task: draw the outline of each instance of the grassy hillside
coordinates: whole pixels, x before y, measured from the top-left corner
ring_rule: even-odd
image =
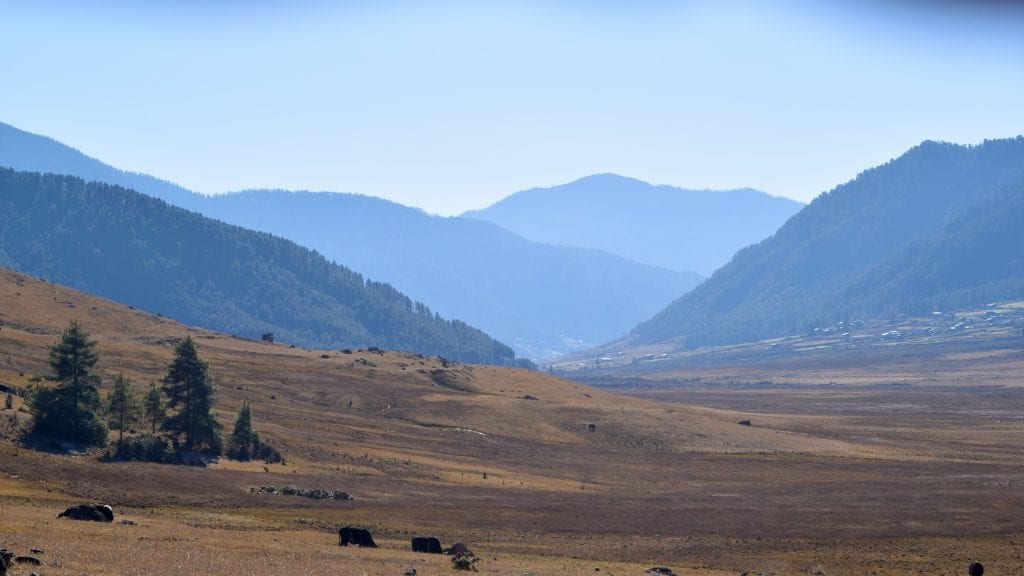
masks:
[[[807,400],[813,389],[790,395],[771,390],[744,409],[705,408],[620,396],[535,372],[503,367],[457,364],[411,353],[309,350],[236,338],[199,329],[17,273],[0,270],[0,384],[17,388],[47,367],[47,349],[73,317],[87,327],[98,342],[104,395],[118,371],[143,384],[162,373],[177,339],[191,334],[221,389],[215,410],[227,421],[245,400],[251,403],[260,435],[284,451],[286,465],[221,461],[207,468],[98,461],[95,454],[36,453],[15,443],[27,414],[0,409],[0,501],[4,510],[0,541],[21,553],[40,546],[46,574],[193,573],[200,565],[204,574],[277,574],[282,571],[393,574],[414,566],[421,576],[452,574],[446,558],[410,554],[408,538],[419,533],[467,543],[481,556],[482,574],[639,574],[652,565],[671,565],[679,575],[719,576],[747,571],[797,574],[822,565],[828,573],[959,573],[970,558],[983,558],[995,572],[1013,573],[1020,560],[1013,543],[1024,530],[1018,511],[1024,500],[1005,483],[1021,476],[1021,427],[1004,417],[1024,401],[1007,389],[946,402],[957,414],[893,410],[910,400],[882,397],[878,407],[843,415],[856,391],[825,390],[844,402],[835,413],[818,413],[835,403]],[[110,501],[118,516],[135,524],[81,524],[55,519],[56,512],[73,501]],[[356,498],[350,501],[325,501],[253,492],[266,485],[345,490]],[[336,527],[348,524],[371,528],[381,549],[338,548]],[[997,412],[988,404],[959,406],[970,397],[999,402]],[[736,395],[708,396],[709,403],[727,402]]]
[[[884,165],[865,171],[854,180],[820,196],[771,237],[740,252],[706,282],[636,328],[629,340],[646,343],[669,340],[688,346],[742,342],[798,333],[844,320],[920,312],[932,306],[948,307],[984,304],[987,299],[1010,300],[1021,299],[1020,226],[1013,226],[1024,189],[1024,137],[969,146],[927,142]]]
[[[5,265],[186,322],[254,338],[271,331],[280,340],[306,346],[341,347],[374,346],[443,355],[458,360],[505,364],[514,361],[513,350],[458,320],[446,320],[386,284],[371,281],[295,243],[266,234],[227,225],[124,188],[84,181],[73,177],[0,170],[0,265]]]
[[[684,189],[663,185],[657,186],[638,180],[611,174],[598,174],[563,185],[518,192],[482,210],[468,212],[464,216],[492,222],[534,241],[602,250],[651,265],[677,270],[693,270],[707,277],[726,262],[737,250],[766,238],[804,206],[799,202],[750,189],[721,191]]]

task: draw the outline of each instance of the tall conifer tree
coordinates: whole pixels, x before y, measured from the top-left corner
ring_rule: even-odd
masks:
[[[118,443],[119,452],[123,442],[124,431],[131,428],[134,423],[138,421],[140,407],[137,394],[131,380],[123,374],[118,374],[115,380],[113,388],[108,397],[107,407],[110,427],[119,432]]]
[[[32,393],[30,402],[34,419],[32,432],[38,435],[91,445],[101,445],[106,443],[107,429],[98,419],[95,411],[101,406],[98,392],[100,377],[91,371],[98,360],[95,341],[91,340],[87,331],[76,321],[72,321],[50,350],[50,379],[58,383],[52,388],[38,388]]]
[[[168,398],[168,407],[177,412],[167,417],[163,423],[163,429],[169,432],[174,438],[184,437],[183,447],[187,451],[193,451],[219,454],[221,450],[221,425],[212,412],[216,391],[214,383],[208,372],[208,364],[199,358],[195,345],[191,337],[187,337],[176,346],[174,359],[168,367],[167,372],[163,380],[163,389]]]
[[[156,434],[158,424],[162,423],[166,415],[166,404],[163,399],[161,392],[156,383],[152,383],[149,391],[144,400],[144,412],[145,418],[151,422],[152,434]]]

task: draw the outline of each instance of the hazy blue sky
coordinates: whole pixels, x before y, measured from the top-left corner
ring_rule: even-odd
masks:
[[[153,174],[205,193],[259,187],[348,191],[376,195],[446,214],[484,206],[516,190],[565,182],[596,172],[614,172],[653,182],[700,188],[754,187],[805,201],[928,138],[967,143],[1024,133],[1024,15],[1012,2],[890,1],[562,1],[528,2],[393,1],[361,2],[126,1],[72,2],[3,0],[0,10],[0,121],[53,137],[117,167]]]

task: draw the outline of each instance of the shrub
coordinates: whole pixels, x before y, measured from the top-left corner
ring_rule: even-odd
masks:
[[[115,456],[120,459],[130,461],[166,463],[178,463],[180,459],[171,445],[166,438],[151,434],[145,434],[138,436],[125,438],[120,445]]]
[[[284,459],[281,453],[275,448],[261,441],[253,448],[253,458],[261,460],[268,464],[283,463]]]

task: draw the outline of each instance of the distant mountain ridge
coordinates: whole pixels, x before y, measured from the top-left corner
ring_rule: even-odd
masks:
[[[254,338],[271,331],[281,341],[312,347],[330,348],[375,346],[438,355],[459,361],[507,365],[516,361],[512,349],[460,321],[448,321],[384,283],[373,282],[291,241],[219,222],[128,189],[67,176],[0,169],[0,266],[8,267],[188,323]]]
[[[0,165],[20,171],[74,175],[87,180],[107,183],[143,192],[177,206],[194,210],[204,196],[172,183],[144,174],[124,171],[107,165],[49,137],[25,132],[0,121]]]
[[[531,240],[559,245],[599,249],[644,263],[676,270],[693,270],[707,277],[740,249],[766,238],[803,207],[803,203],[747,188],[727,191],[689,190],[663,185],[655,186],[639,180],[611,174],[597,174],[559,186],[532,189],[518,192],[482,210],[466,212],[463,216],[492,222]]]
[[[794,334],[849,318],[925,313],[946,308],[977,306],[993,300],[1024,299],[1024,136],[967,146],[927,141],[884,165],[864,171],[853,180],[817,198],[771,237],[742,251],[698,288],[678,299],[652,319],[639,325],[625,341],[642,343],[672,341],[687,347],[741,342]]]
[[[152,177],[119,171],[53,140],[0,124],[0,164],[27,170],[65,174],[125,186],[223,221],[282,236],[314,249],[372,279],[387,282],[446,317],[462,319],[513,345],[520,354],[539,359],[620,337],[701,281],[699,275],[646,265],[599,251],[532,243],[491,223],[468,219],[436,217],[393,202],[355,194],[258,191],[204,196]]]
[[[702,280],[698,275],[656,268],[598,251],[533,243],[488,222],[459,218],[442,218],[381,199],[349,194],[271,191],[248,191],[210,196],[201,208],[205,214],[239,225],[291,238],[371,277],[396,285],[416,299],[427,302],[443,315],[464,318],[530,357],[545,358],[553,353],[575,350],[622,336],[639,320],[648,317]]]

